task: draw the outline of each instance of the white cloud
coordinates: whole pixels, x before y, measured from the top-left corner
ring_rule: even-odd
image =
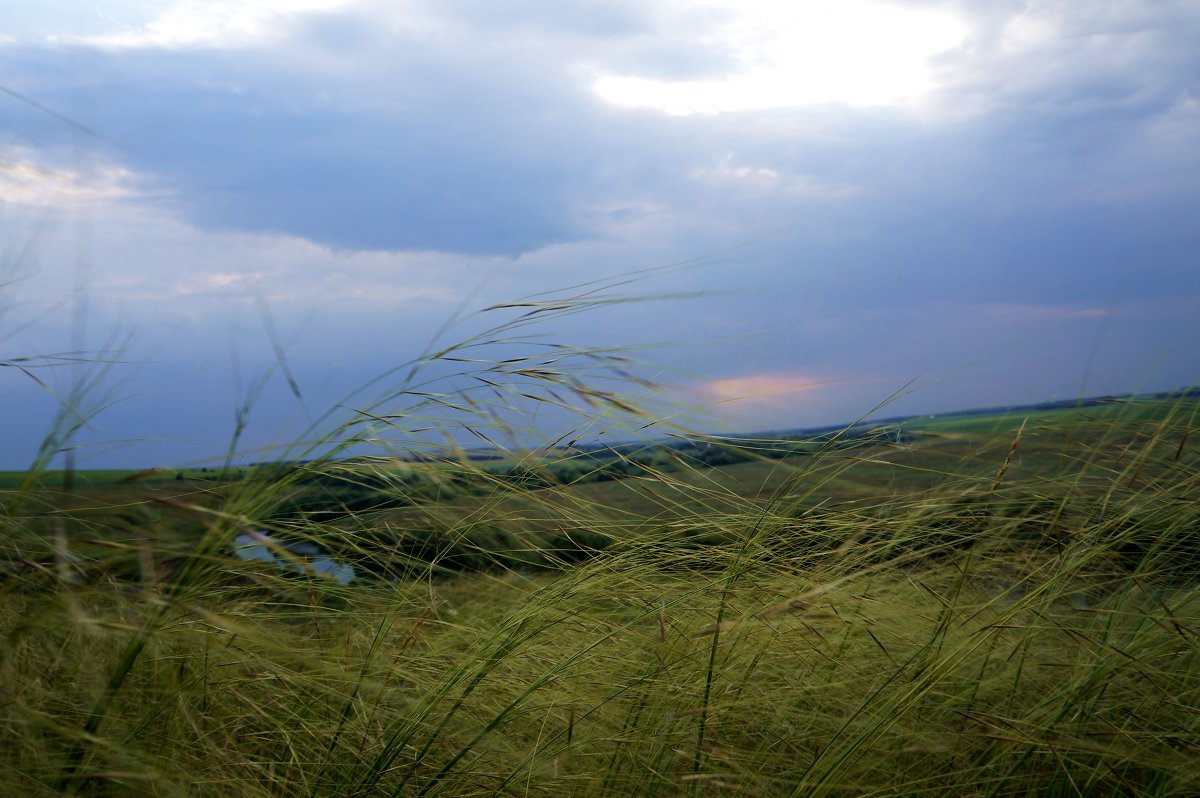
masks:
[[[945,82],[955,90],[942,110],[981,115],[1008,108],[1024,114],[1032,112],[1066,115],[1108,110],[1140,115],[1144,105],[1162,92],[1185,82],[1192,59],[1194,32],[1200,21],[1200,8],[1191,0],[1160,0],[1153,2],[1072,3],[1061,0],[1026,0],[1016,14],[998,20],[993,32],[981,27],[944,72]]]
[[[971,306],[966,309],[967,316],[983,317],[1002,322],[1047,322],[1102,319],[1112,315],[1112,309],[1073,305],[998,303],[992,303],[979,306]]]
[[[6,159],[0,159],[0,202],[31,206],[66,206],[84,203],[127,198],[136,195],[133,173],[119,166],[109,165],[92,168],[62,169],[43,165],[27,151],[16,150]]]
[[[738,188],[761,194],[775,194],[786,195],[796,199],[844,199],[861,194],[861,188],[852,185],[826,181],[814,176],[789,174],[766,165],[750,165],[739,163],[730,155],[725,155],[714,166],[693,170],[691,179],[729,188]]]
[[[244,47],[271,41],[278,36],[283,18],[305,13],[334,11],[348,4],[349,0],[257,0],[252,3],[223,0],[184,0],[166,7],[159,15],[144,23],[129,25],[119,30],[93,35],[50,35],[48,41],[87,45],[104,49],[125,49],[148,48],[177,49],[205,47]]]
[[[1193,154],[1196,141],[1200,139],[1200,98],[1190,92],[1179,97],[1162,113],[1149,120],[1147,133],[1152,143],[1158,147],[1168,147],[1174,150],[1185,147]]]
[[[434,253],[366,252],[337,251],[297,236],[200,230],[160,210],[132,206],[123,213],[104,214],[103,234],[93,242],[100,268],[92,283],[97,293],[109,299],[129,320],[177,314],[188,307],[201,315],[231,303],[251,305],[256,294],[296,312],[332,303],[357,316],[446,305],[460,297],[455,274],[465,268],[463,260]],[[135,261],[128,264],[122,257],[123,252],[134,252]]]
[[[714,167],[696,170],[693,174],[693,178],[709,180],[748,182],[765,186],[771,186],[778,185],[783,178],[777,170],[764,166],[755,166],[735,165],[731,156],[726,155]]]
[[[843,0],[837,3],[779,3],[772,0],[740,0],[736,3],[720,3],[726,18],[708,36],[695,42],[698,49],[733,52],[740,67],[736,73],[713,79],[670,81],[630,74],[599,74],[592,85],[598,95],[615,106],[652,108],[672,115],[708,114],[834,103],[862,106],[893,105],[921,97],[936,87],[927,59],[958,46],[968,33],[963,23],[942,11],[908,9],[867,0]]]

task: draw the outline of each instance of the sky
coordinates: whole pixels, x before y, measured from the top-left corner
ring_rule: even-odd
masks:
[[[627,433],[621,407],[503,367],[478,381],[488,362],[559,352],[553,366],[652,412],[648,435],[683,427],[715,432],[778,430],[882,417],[1195,385],[1200,370],[1200,7],[1194,0],[802,0],[573,0],[281,0],[242,2],[0,0],[0,366],[0,468],[25,469],[42,453],[56,466],[67,449],[80,468],[219,465],[232,444],[239,463],[297,454],[288,444],[329,433],[341,419],[391,454],[418,440],[496,438],[511,423],[522,446]],[[545,310],[444,360],[410,365],[534,307],[483,309],[537,295]],[[462,392],[493,403],[501,420],[446,398]]]

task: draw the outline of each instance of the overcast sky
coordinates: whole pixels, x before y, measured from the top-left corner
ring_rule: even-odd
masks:
[[[241,440],[242,460],[257,460],[370,378],[421,354],[444,321],[467,314],[442,340],[469,335],[503,313],[469,314],[492,303],[638,272],[640,281],[610,290],[659,300],[607,306],[525,330],[557,343],[633,348],[633,374],[663,383],[656,407],[709,430],[780,430],[852,420],[899,392],[881,416],[1194,385],[1200,370],[1200,6],[1193,0],[859,0],[780,2],[776,0],[445,0],[102,3],[0,1],[0,359],[31,368],[0,368],[0,468],[27,467],[77,381],[94,380],[80,407],[89,423],[74,440],[81,468],[219,463],[234,427],[235,409],[266,378]],[[572,428],[563,413],[546,412],[532,422],[547,443]],[[91,364],[49,366],[36,358],[79,351]],[[472,357],[510,357],[532,350],[499,344]],[[390,385],[385,379],[351,401],[365,406]]]

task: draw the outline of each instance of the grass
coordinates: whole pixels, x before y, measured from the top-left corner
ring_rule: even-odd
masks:
[[[49,478],[5,482],[0,596],[0,795],[435,796],[1193,795],[1200,791],[1200,519],[1195,400],[1152,401],[1012,416],[907,421],[908,443],[819,448],[821,453],[707,468],[685,461],[623,479],[532,488],[508,481],[467,456],[426,463],[392,459],[413,446],[378,436],[398,425],[390,401],[423,407],[432,430],[457,408],[489,438],[511,420],[489,412],[575,396],[585,425],[611,424],[611,410],[638,418],[635,400],[595,389],[562,360],[597,352],[532,346],[529,360],[486,359],[486,335],[432,351],[436,358],[464,358],[495,390],[502,407],[483,408],[483,393],[432,389],[403,369],[401,387],[301,446],[303,467],[245,470],[239,479],[80,480],[69,493]],[[317,541],[361,569],[349,586],[233,558],[230,540],[247,527]],[[313,476],[365,481],[396,500],[316,518],[287,504]],[[589,303],[576,297],[517,306],[518,314]],[[370,438],[381,455],[345,463]],[[542,451],[524,464],[545,469],[555,456]],[[399,471],[421,473],[423,482],[386,481]]]

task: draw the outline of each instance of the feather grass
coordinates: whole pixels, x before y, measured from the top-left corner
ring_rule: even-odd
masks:
[[[531,340],[530,325],[622,299],[613,286],[593,285],[488,310],[514,315],[456,344],[441,344],[338,404],[286,453],[290,462],[172,491],[148,479],[67,494],[24,480],[5,494],[3,579],[0,583],[0,794],[284,796],[1055,795],[1188,795],[1200,791],[1200,595],[1196,590],[1200,540],[1194,398],[1151,401],[1023,418],[932,423],[908,443],[834,435],[790,457],[771,453],[796,441],[706,441],[738,451],[740,463],[711,468],[676,448],[656,458],[636,448],[611,448],[604,457],[558,445],[528,446],[520,415],[536,404],[576,413],[576,430],[630,430],[667,415],[643,406],[654,397],[636,380],[623,395],[603,382],[631,366],[619,352]],[[359,569],[351,585],[233,557],[232,538],[250,528],[318,544]],[[485,441],[509,440],[499,468],[435,437],[456,424]],[[606,468],[622,478],[593,481]]]

